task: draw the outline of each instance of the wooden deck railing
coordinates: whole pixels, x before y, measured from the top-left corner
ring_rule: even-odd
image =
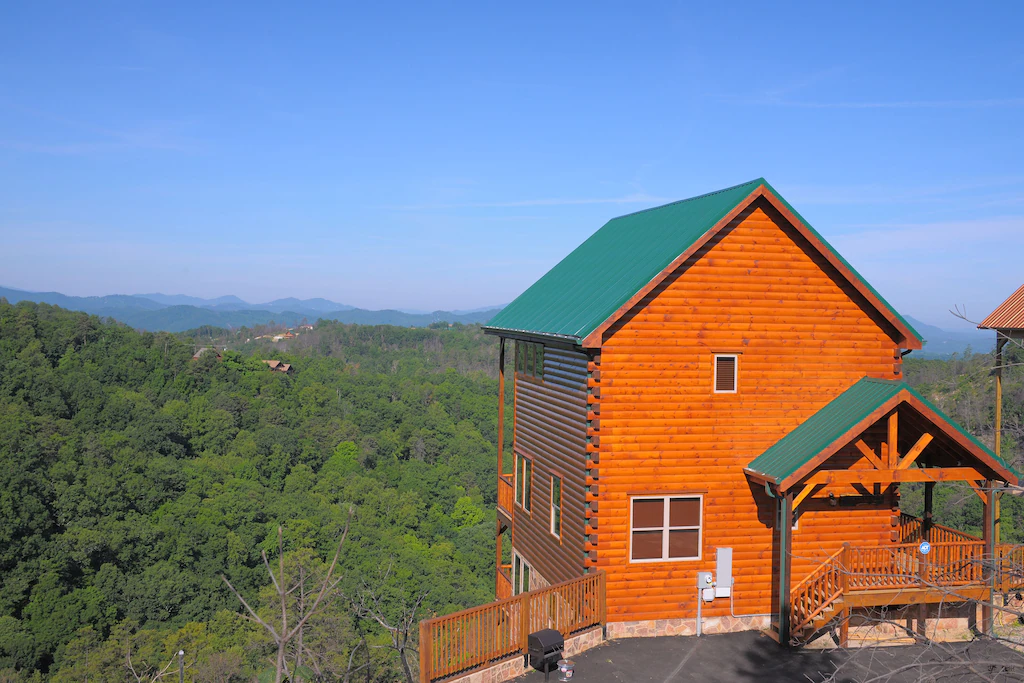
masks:
[[[527,652],[527,635],[543,628],[554,628],[566,637],[591,627],[604,624],[606,619],[605,572],[598,572],[565,582],[452,614],[420,621],[420,683],[429,683],[457,674],[466,674],[500,660]]]
[[[792,625],[791,632],[798,633],[816,618],[843,593],[845,574],[843,567],[843,558],[844,550],[840,550],[829,558],[791,589],[791,603],[790,620]]]
[[[933,523],[929,533],[929,543],[935,544],[983,541],[982,539],[949,527]],[[922,540],[923,519],[904,513],[900,513],[898,529],[898,536],[901,544],[918,543]]]
[[[512,477],[511,475],[502,475],[498,474],[498,505],[510,515],[512,515],[514,495]]]
[[[931,549],[928,555],[921,555],[918,544],[911,543],[872,547],[851,547],[847,569],[849,574],[848,585],[849,590],[895,589],[917,587],[923,584],[942,586],[956,586],[982,582],[983,575],[984,541],[971,541],[951,543],[931,543]]]
[[[996,548],[996,564],[997,572],[996,576],[997,590],[1004,593],[1013,591],[1024,590],[1024,545],[1006,544],[999,544]]]

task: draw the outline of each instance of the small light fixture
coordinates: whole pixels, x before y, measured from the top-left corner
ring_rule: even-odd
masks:
[[[828,501],[830,506],[834,507],[838,504],[837,503],[834,492],[829,492],[828,497]]]

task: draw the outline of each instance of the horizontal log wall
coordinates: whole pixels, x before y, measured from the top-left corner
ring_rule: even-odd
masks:
[[[517,505],[513,527],[513,548],[548,582],[566,581],[581,576],[584,570],[585,476],[587,401],[587,357],[583,352],[546,345],[544,352],[543,380],[516,372],[515,377],[515,453],[533,458],[532,495],[531,511],[527,512]],[[560,539],[551,534],[550,494],[552,472],[562,478],[562,526]]]
[[[771,545],[775,501],[743,475],[744,466],[861,377],[900,378],[899,351],[884,320],[784,220],[759,207],[728,227],[606,332],[600,353],[599,406],[598,446],[591,448],[599,476],[596,491],[596,567],[607,571],[609,619],[619,622],[696,616],[696,571],[715,570],[715,548],[733,547],[735,611],[739,616],[770,611]],[[637,494],[703,493],[704,530],[701,561],[629,563],[629,496]],[[818,500],[803,504],[793,544],[795,583],[847,541],[864,546],[890,542],[895,495],[872,507],[840,508]],[[737,394],[713,394],[713,353],[739,353]],[[705,617],[728,615],[729,599],[719,599],[703,607]],[[861,456],[846,448],[835,459],[850,464]],[[872,435],[875,449],[880,435]]]

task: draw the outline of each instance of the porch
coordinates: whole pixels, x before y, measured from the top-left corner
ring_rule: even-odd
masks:
[[[995,594],[1015,592],[1024,589],[1024,545],[996,544],[990,558],[986,554],[986,544],[984,540],[941,525],[931,525],[919,518],[901,513],[898,543],[873,547],[855,547],[847,544],[792,587],[790,595],[790,643],[804,644],[829,631],[836,631],[840,647],[847,647],[851,611],[858,609],[918,605],[922,607],[918,621],[918,635],[923,636],[924,607],[930,604],[976,602],[991,604]],[[922,553],[921,541],[929,541],[928,554]]]
[[[852,609],[976,601],[982,604],[981,632],[992,633],[993,599],[997,592],[1021,588],[1021,546],[999,545],[997,535],[998,499],[1006,483],[1017,483],[1018,475],[1007,463],[956,424],[904,382],[863,378],[751,462],[746,471],[749,478],[763,485],[776,504],[772,554],[773,579],[771,636],[786,646],[806,643],[826,629],[837,628],[839,644],[846,646]],[[925,515],[921,520],[904,515],[894,517],[891,543],[864,547],[844,543],[804,578],[793,583],[792,521],[798,507],[813,499],[834,505],[842,492],[844,499],[869,499],[884,489],[895,499],[899,484],[906,482],[924,483]],[[978,538],[932,523],[932,496],[936,483],[964,482],[979,496],[983,506],[983,537]]]

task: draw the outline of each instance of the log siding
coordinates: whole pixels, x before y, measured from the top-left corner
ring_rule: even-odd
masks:
[[[747,463],[862,377],[900,378],[901,367],[890,324],[770,206],[745,212],[640,301],[603,334],[598,379],[591,378],[591,419],[599,419],[599,430],[592,430],[592,463],[600,463],[600,484],[590,493],[594,551],[588,564],[607,571],[608,620],[625,621],[689,618],[696,616],[696,571],[715,570],[715,548],[732,547],[736,615],[768,613],[771,600],[771,546],[775,501],[742,473]],[[629,562],[629,498],[640,494],[694,494],[704,495],[703,547],[700,561]],[[846,542],[869,545],[889,542],[897,493],[889,488],[881,501],[867,507],[839,508],[818,500],[801,504],[793,544],[795,582]],[[714,393],[714,354],[738,355],[737,392]],[[728,616],[731,602],[722,598],[702,607],[706,617]],[[860,455],[846,448],[834,460],[852,466]],[[538,435],[525,434],[524,445],[544,442]],[[527,420],[531,409],[520,411],[518,419]]]
[[[546,345],[544,349],[543,380],[519,372],[515,372],[515,403],[514,452],[533,460],[533,491],[530,512],[517,507],[513,527],[513,546],[547,581],[555,583],[577,578],[584,573],[585,511],[588,356],[577,350]],[[562,513],[560,538],[551,534],[551,475],[561,478]]]

